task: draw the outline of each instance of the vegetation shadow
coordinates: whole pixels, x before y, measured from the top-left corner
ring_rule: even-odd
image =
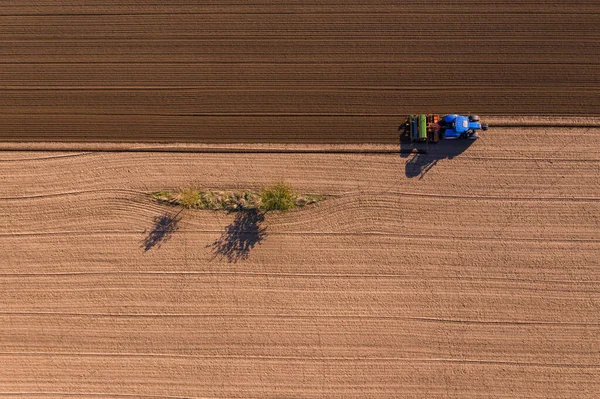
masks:
[[[409,158],[405,168],[405,173],[408,178],[413,178],[418,176],[421,180],[441,159],[452,159],[465,151],[472,145],[475,140],[463,139],[441,140],[437,143],[424,143],[412,142],[410,138],[410,132],[403,124],[398,129],[400,132],[400,154],[401,158]]]
[[[153,227],[142,241],[141,247],[145,250],[143,251],[146,252],[155,247],[160,247],[163,243],[167,241],[178,228],[178,224],[181,219],[180,216],[181,210],[176,215],[167,214],[155,216],[153,220]]]
[[[229,263],[234,263],[240,260],[244,260],[248,258],[250,252],[256,244],[260,244],[267,235],[266,228],[261,224],[264,222],[265,214],[255,209],[248,209],[235,212],[235,220],[229,225],[218,239],[208,246],[212,248],[213,258],[220,257],[227,259]]]

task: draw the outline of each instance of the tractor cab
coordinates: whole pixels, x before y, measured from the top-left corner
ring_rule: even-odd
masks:
[[[477,115],[472,115],[466,116],[454,114],[450,114],[444,116],[440,125],[440,130],[441,128],[443,138],[448,139],[454,139],[458,138],[475,140],[479,137],[478,130],[487,130],[487,124],[481,124]]]
[[[454,130],[458,133],[463,133],[468,131],[469,129],[469,120],[467,117],[463,116],[456,116],[456,117],[452,123],[452,126]]]

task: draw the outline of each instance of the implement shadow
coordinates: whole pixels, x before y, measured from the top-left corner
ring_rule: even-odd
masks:
[[[176,215],[166,214],[153,217],[153,227],[142,241],[141,247],[146,252],[155,247],[159,248],[164,243],[169,240],[173,233],[178,230],[178,224],[181,219],[179,216],[181,212],[180,210]]]
[[[405,167],[405,173],[408,178],[413,178],[418,176],[421,180],[441,159],[452,159],[465,151],[472,145],[475,140],[463,139],[445,140],[441,140],[437,143],[424,143],[412,142],[410,136],[410,132],[406,125],[401,125],[398,130],[400,131],[400,154],[401,158],[409,158]]]
[[[267,236],[266,227],[262,226],[265,217],[264,214],[254,209],[244,210],[235,212],[235,218],[233,222],[227,226],[221,237],[207,246],[212,248],[213,255],[213,259],[220,257],[226,259],[229,263],[234,263],[240,260],[244,260],[248,258],[251,250]]]

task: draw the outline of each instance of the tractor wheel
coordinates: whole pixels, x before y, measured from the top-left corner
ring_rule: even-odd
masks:
[[[478,115],[470,115],[469,118],[470,121],[473,122],[478,122],[480,120]]]

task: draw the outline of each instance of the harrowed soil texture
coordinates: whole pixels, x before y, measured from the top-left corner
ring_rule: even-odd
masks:
[[[463,398],[472,397],[593,398],[600,389],[598,344],[600,212],[600,136],[597,129],[528,128],[496,128],[467,147],[447,147],[425,154],[254,153],[0,152],[0,216],[2,256],[0,282],[0,384],[2,392],[33,392],[57,398],[67,393],[75,395],[186,397],[316,398],[383,397]],[[180,209],[160,204],[149,194],[165,187],[219,187],[260,188],[282,179],[300,192],[326,194],[328,200],[285,213],[232,212]],[[573,147],[572,130],[587,138]]]
[[[600,131],[593,117],[600,114],[600,6],[598,1],[482,1],[234,0],[223,2],[112,0],[14,0],[0,5],[0,150],[0,177],[0,398],[373,398],[597,398],[600,387]],[[256,190],[282,180],[298,192],[326,195],[325,201],[288,212],[184,210],[158,203],[150,194],[163,189],[194,186],[207,189]],[[397,128],[407,113],[479,112],[492,126],[478,141],[443,142],[418,153],[399,139]]]
[[[569,2],[512,0],[502,2],[421,0],[409,2],[338,0],[326,1],[230,1],[223,4],[177,0],[159,4],[136,1],[16,1],[0,6],[0,114],[2,118],[0,140],[117,141],[150,141],[351,143],[365,142],[396,143],[396,129],[403,116],[412,113],[476,112],[487,115],[570,115],[589,116],[600,115],[600,26],[598,22],[600,3],[594,0]]]

